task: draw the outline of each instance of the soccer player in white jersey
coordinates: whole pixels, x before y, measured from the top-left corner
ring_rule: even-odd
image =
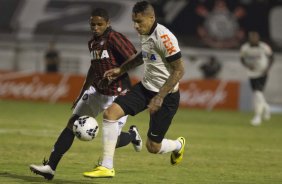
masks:
[[[255,114],[251,122],[252,125],[256,126],[261,125],[262,119],[269,120],[270,118],[270,109],[268,104],[264,96],[263,91],[266,83],[269,70],[273,62],[273,53],[271,47],[267,44],[261,41],[260,42],[260,37],[258,32],[254,31],[250,31],[248,34],[248,42],[242,45],[240,51],[241,58],[241,62],[246,69],[247,70],[247,74],[250,80],[251,87],[254,95],[254,110]]]
[[[179,106],[179,102],[180,96],[178,88],[180,80],[184,74],[184,68],[180,49],[176,38],[167,28],[162,25],[157,23],[155,17],[154,9],[151,4],[146,1],[136,2],[132,12],[132,18],[134,23],[134,27],[140,35],[140,39],[142,46],[142,51],[129,59],[118,68],[112,69],[105,73],[105,77],[113,81],[121,75],[131,69],[144,63],[144,75],[142,81],[135,85],[126,95],[118,97],[110,107],[103,113],[103,159],[101,164],[92,171],[82,174],[87,177],[111,177],[115,176],[115,171],[113,165],[113,159],[118,133],[118,119],[123,116],[128,115],[134,116],[148,108],[150,115],[149,129],[147,133],[147,140],[146,145],[148,152],[156,154],[162,154],[171,152],[170,163],[175,165],[181,162],[184,153],[185,141],[185,137],[179,137],[175,140],[168,139],[164,138],[166,133]]]

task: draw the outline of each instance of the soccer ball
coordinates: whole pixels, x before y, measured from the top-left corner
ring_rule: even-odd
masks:
[[[89,141],[94,139],[97,135],[99,131],[99,127],[97,122],[93,117],[87,116],[81,116],[75,121],[73,127],[73,131],[76,137],[80,140],[85,141]]]

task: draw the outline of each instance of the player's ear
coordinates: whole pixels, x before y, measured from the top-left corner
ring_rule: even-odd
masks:
[[[107,22],[107,27],[110,27],[111,23],[109,19]]]
[[[151,15],[149,16],[152,22],[155,22],[155,16],[153,15]]]

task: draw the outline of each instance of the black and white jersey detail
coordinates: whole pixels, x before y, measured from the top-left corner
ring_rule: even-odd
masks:
[[[171,62],[181,58],[181,52],[179,47],[177,38],[163,25],[157,23],[155,28],[150,35],[140,35],[140,38],[142,46],[142,55],[144,62],[144,76],[142,80],[142,83],[146,89],[156,92],[159,92],[159,90],[164,84],[170,75],[172,70],[168,62]],[[179,83],[177,83],[173,90],[174,91],[178,89]]]

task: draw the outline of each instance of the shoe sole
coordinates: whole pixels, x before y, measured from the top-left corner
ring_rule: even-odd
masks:
[[[84,177],[91,178],[113,178],[115,176],[91,176],[83,175]]]
[[[48,173],[44,173],[32,167],[30,167],[30,170],[37,175],[37,174],[42,176],[46,179],[48,180],[52,180],[54,176],[54,175]]]

